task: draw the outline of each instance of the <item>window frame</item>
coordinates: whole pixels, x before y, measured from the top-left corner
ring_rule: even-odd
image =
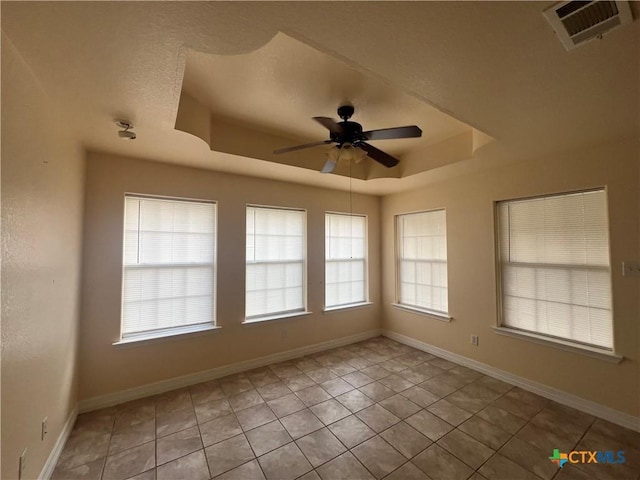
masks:
[[[449,271],[448,267],[449,263],[448,226],[446,222],[447,214],[447,207],[439,207],[408,212],[398,213],[394,215],[394,232],[395,254],[395,302],[391,305],[398,309],[412,313],[427,316],[445,322],[450,322],[453,318],[450,313],[449,298]],[[400,302],[401,286],[401,277],[402,273],[401,268],[402,259],[401,254],[402,246],[401,237],[400,219],[405,216],[430,213],[443,211],[445,215],[445,242],[447,253],[446,267],[447,271],[447,311],[445,312]]]
[[[123,196],[122,211],[122,240],[120,306],[120,318],[119,339],[111,344],[117,347],[145,343],[170,340],[175,337],[189,336],[212,332],[221,329],[217,324],[217,280],[218,258],[218,204],[217,200],[157,195],[125,192]],[[126,231],[126,216],[127,198],[133,198],[143,200],[155,200],[172,202],[205,204],[214,206],[214,232],[213,237],[214,243],[212,263],[203,265],[211,265],[212,275],[212,282],[211,301],[211,321],[188,325],[180,325],[134,333],[124,333],[124,324],[125,277],[127,269],[125,263]],[[149,264],[150,269],[153,265],[163,265],[167,266],[172,264]],[[144,265],[136,268],[145,269]]]
[[[308,237],[307,232],[308,228],[308,212],[305,208],[252,204],[245,204],[245,262],[244,266],[245,276],[245,287],[244,291],[245,299],[245,310],[243,324],[249,324],[308,315],[311,313],[308,309],[308,250],[307,245]],[[300,212],[304,214],[302,244],[302,251],[303,255],[302,264],[302,307],[299,309],[273,312],[257,315],[247,316],[246,305],[247,307],[247,267],[249,264],[246,253],[247,243],[247,234],[246,227],[249,208]],[[252,262],[255,263],[295,263],[291,261],[277,262]]]
[[[359,213],[351,213],[331,211],[325,211],[324,220],[325,229],[324,236],[325,243],[324,256],[324,268],[325,278],[324,285],[325,289],[324,294],[324,312],[329,312],[365,306],[371,304],[370,300],[369,283],[369,267],[368,244],[368,215]],[[326,271],[328,262],[339,262],[347,260],[328,260],[326,254],[326,246],[327,238],[326,223],[328,215],[351,217],[359,217],[364,219],[364,257],[361,259],[363,263],[363,271],[364,278],[363,295],[364,299],[361,301],[335,305],[327,305],[327,292]]]
[[[493,202],[494,226],[494,243],[496,290],[496,322],[492,330],[497,334],[514,338],[596,358],[610,362],[617,363],[623,360],[622,356],[616,353],[614,308],[613,293],[613,275],[611,243],[611,238],[608,191],[605,185],[590,188],[552,192],[543,194],[501,199]],[[499,205],[505,203],[566,196],[599,191],[604,192],[606,205],[606,224],[608,243],[608,267],[593,267],[597,269],[608,270],[611,305],[611,324],[612,344],[611,348],[597,346],[566,338],[528,330],[516,328],[505,324],[503,293],[504,284],[502,271],[501,248],[501,236],[499,212]],[[569,265],[568,269],[577,267],[573,265]],[[588,265],[580,268],[588,269]],[[542,262],[541,266],[548,265]]]

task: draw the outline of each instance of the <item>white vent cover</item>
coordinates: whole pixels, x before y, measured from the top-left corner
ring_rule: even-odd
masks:
[[[599,38],[612,29],[633,21],[628,1],[609,1],[605,0],[585,1],[564,1],[554,5],[543,12],[545,16],[560,39],[566,50],[571,50],[584,43],[595,38]]]

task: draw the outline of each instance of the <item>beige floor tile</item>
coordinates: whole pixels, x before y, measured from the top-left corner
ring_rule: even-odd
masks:
[[[259,393],[265,401],[276,399],[291,393],[293,392],[282,381],[278,381],[257,388]]]
[[[100,480],[105,460],[106,459],[102,458],[93,462],[75,467],[68,470],[62,470],[58,465],[51,476],[51,480]]]
[[[498,450],[505,443],[510,439],[512,435],[499,428],[499,427],[484,420],[478,416],[474,416],[459,426],[458,429],[469,435],[494,450]]]
[[[292,361],[294,365],[302,371],[306,372],[320,368],[322,366],[312,358],[308,357],[303,357]]]
[[[254,389],[254,386],[246,376],[242,377],[243,376],[238,377],[232,376],[232,378],[226,377],[220,380],[220,385],[225,395],[228,397],[234,396],[247,391]]]
[[[156,398],[156,415],[165,415],[189,408],[192,408],[192,403],[190,393],[188,388],[171,391],[160,395]]]
[[[364,394],[358,390],[353,390],[346,393],[340,395],[336,397],[336,401],[337,400],[353,413],[357,412],[374,404],[375,402]]]
[[[499,451],[500,454],[508,458],[531,472],[544,479],[551,479],[557,473],[558,467],[547,459],[552,452],[541,450],[513,436]]]
[[[109,448],[109,456],[119,452],[151,441],[155,439],[155,418],[120,430],[112,434]]]
[[[601,419],[595,419],[589,431],[597,433],[605,437],[613,439],[626,445],[635,446],[640,445],[640,432],[636,432],[631,430]]]
[[[337,421],[350,415],[350,411],[337,401],[332,399],[310,407],[310,409],[325,425],[329,425]]]
[[[157,468],[157,480],[206,480],[210,478],[207,464],[203,450],[198,451],[170,462]]]
[[[247,431],[270,422],[277,419],[276,417],[270,408],[265,404],[260,404],[237,412],[236,416],[240,424],[244,431]]]
[[[157,469],[153,468],[155,469],[148,470],[131,478],[127,480],[156,480],[157,478]]]
[[[234,412],[237,412],[244,409],[264,403],[264,401],[258,392],[254,389],[246,391],[234,396],[228,398],[229,402]]]
[[[429,412],[425,410],[422,410],[404,420],[407,423],[431,440],[436,441],[454,428],[453,426]]]
[[[108,434],[112,432],[116,416],[116,409],[112,407],[110,408],[104,409],[79,415],[73,428],[71,436],[78,436],[87,437]]]
[[[284,382],[292,392],[295,392],[314,386],[315,382],[311,378],[305,374],[295,376],[284,379]]]
[[[292,480],[312,470],[312,467],[295,443],[290,443],[262,456],[258,460],[267,480]]]
[[[285,428],[294,439],[297,439],[325,426],[322,423],[308,408],[280,419],[280,421]]]
[[[316,369],[311,371],[307,371],[306,374],[308,376],[315,382],[319,384],[338,377],[328,369],[323,367],[323,368]]]
[[[196,417],[193,408],[189,408],[169,414],[156,417],[156,436],[159,437],[165,436],[190,427],[197,425]]]
[[[576,442],[568,439],[560,435],[555,432],[540,428],[530,423],[529,423],[516,434],[516,438],[524,441],[544,451],[552,451],[556,448],[564,452],[571,451],[576,446]]]
[[[428,362],[430,364],[445,370],[451,369],[457,366],[458,365],[454,363],[449,361],[442,358],[437,357]]]
[[[247,432],[246,436],[252,448],[257,456],[260,456],[293,441],[293,440],[289,434],[279,421],[275,421],[259,427]]]
[[[498,453],[489,459],[478,471],[482,475],[489,480],[503,480],[507,479],[520,480],[540,480],[540,478],[519,465]]]
[[[161,465],[198,450],[202,449],[203,447],[199,431],[197,427],[193,427],[164,437],[157,440],[156,450],[157,454],[157,465]]]
[[[331,395],[335,397],[354,389],[354,387],[350,384],[341,378],[335,378],[319,384],[323,389]]]
[[[280,363],[282,364],[271,365],[270,367],[272,370],[279,378],[284,379],[296,376],[304,373],[294,365],[289,363]]]
[[[237,420],[235,414],[225,416],[215,419],[199,426],[203,443],[205,447],[232,437],[242,433],[241,427]]]
[[[459,430],[455,429],[450,432],[439,440],[437,444],[464,462],[474,470],[478,468],[496,452],[494,450],[481,443],[470,436]]]
[[[545,430],[553,431],[557,434],[575,443],[579,441],[589,427],[587,424],[579,425],[573,422],[561,414],[547,409],[541,411],[531,419],[531,424]]]
[[[465,392],[463,388],[446,397],[446,401],[447,401],[456,406],[474,414],[481,410],[491,403],[491,401],[485,400],[469,392]]]
[[[411,462],[423,471],[431,480],[466,480],[474,471],[454,456],[450,454],[438,445],[434,444],[415,457]],[[515,480],[510,477],[509,480]]]
[[[295,392],[295,395],[308,407],[312,406],[332,398],[333,397],[318,385],[314,385],[314,386]]]
[[[377,402],[384,400],[384,399],[392,396],[396,393],[394,391],[378,381],[377,382],[371,383],[360,388],[358,390],[374,401]]]
[[[391,359],[381,363],[381,366],[395,374],[400,372],[408,368],[407,366],[398,361],[394,359]]]
[[[321,480],[320,476],[318,474],[315,470],[311,470],[313,471],[309,472],[298,479],[299,480]]]
[[[380,436],[409,460],[429,446],[433,442],[403,421],[380,433]]]
[[[280,378],[270,369],[267,367],[257,369],[253,370],[246,373],[248,378],[253,386],[256,388],[259,388],[272,383],[280,382]]]
[[[399,418],[378,404],[376,404],[356,413],[356,416],[365,423],[373,430],[378,433],[401,421]]]
[[[348,448],[351,448],[376,435],[375,432],[368,427],[365,423],[358,419],[354,414],[329,426],[329,430]]]
[[[346,448],[326,427],[296,440],[296,443],[307,459],[311,463],[313,467],[317,467],[345,452]]]
[[[431,480],[418,468],[413,464],[411,462],[407,462],[402,466],[394,471],[389,476],[385,477],[385,480]]]
[[[155,398],[152,397],[145,398],[136,400],[122,404],[117,407],[115,424],[114,425],[114,431],[129,427],[154,418],[155,416]]]
[[[81,436],[70,437],[65,446],[58,461],[58,465],[61,469],[66,470],[101,459],[107,456],[108,449],[111,435],[107,433],[99,435],[93,435],[89,437]]]
[[[374,478],[360,462],[349,452],[345,452],[345,453],[318,468],[317,472],[323,480],[373,480]]]
[[[472,382],[482,377],[483,375],[482,373],[466,367],[459,365],[449,370],[450,373],[458,376],[468,382]]]
[[[528,421],[540,412],[541,408],[508,397],[502,396],[492,403],[491,405],[495,406],[523,419]]]
[[[554,478],[554,480],[597,480],[590,475],[571,465],[565,464]]]
[[[190,388],[192,403],[195,405],[225,398],[225,395],[217,379],[212,381],[198,384]]]
[[[507,398],[513,399],[513,400],[526,403],[531,405],[540,409],[544,408],[549,402],[549,400],[545,398],[517,387],[515,387],[503,396]]]
[[[293,394],[291,394],[268,402],[268,405],[278,418],[286,416],[306,408],[304,404],[298,397]]]
[[[232,410],[227,398],[224,399],[216,400],[195,405],[195,413],[198,423],[202,424],[217,418],[231,414]]]
[[[500,394],[504,394],[513,388],[513,385],[507,383],[488,376],[484,376],[473,382],[476,384],[483,386],[492,390]]]
[[[438,374],[438,376],[431,378],[420,384],[418,386],[426,390],[439,398],[445,397],[458,390],[458,387],[455,387],[442,382],[438,379],[442,376]]]
[[[155,467],[155,442],[149,442],[149,443],[129,449],[111,456],[107,457],[103,473],[103,480],[124,480]]]
[[[439,400],[439,397],[426,390],[419,386],[415,386],[401,392],[400,395],[401,395],[423,408],[425,408]]]
[[[478,417],[501,428],[509,433],[514,434],[518,432],[527,422],[527,421],[493,405],[489,405],[477,414]]]
[[[447,422],[455,426],[459,425],[472,416],[472,413],[462,409],[449,402],[445,399],[436,402],[428,407],[427,410],[441,418]]]
[[[392,374],[392,372],[379,365],[372,365],[362,370],[362,372],[371,378],[375,380],[379,380]]]
[[[392,390],[397,393],[401,392],[410,388],[414,386],[414,383],[396,374],[394,374],[379,380],[379,382]]]
[[[354,448],[351,451],[366,468],[379,480],[396,469],[406,461],[403,456],[379,436],[375,436]]]
[[[423,408],[401,395],[397,394],[380,402],[380,405],[398,417],[402,419],[409,417],[422,409]]]
[[[345,362],[340,362],[340,363],[332,365],[328,367],[330,371],[339,376],[343,376],[356,371],[356,369],[347,363]]]
[[[355,372],[345,375],[341,378],[356,388],[361,387],[370,383],[374,382],[374,379],[363,373],[359,371],[355,371]]]
[[[205,449],[205,453],[211,477],[214,477],[237,467],[255,458],[253,451],[244,435],[239,435],[229,439],[208,447]]]
[[[253,460],[230,471],[217,477],[216,480],[265,480],[265,478],[261,468],[259,465],[257,460]]]

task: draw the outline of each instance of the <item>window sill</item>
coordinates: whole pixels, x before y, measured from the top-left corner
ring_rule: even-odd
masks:
[[[250,319],[246,319],[241,323],[244,325],[254,324],[272,321],[275,320],[287,319],[292,318],[311,315],[313,313],[309,311],[298,311],[296,312],[288,313],[262,317]]]
[[[555,339],[533,333],[526,332],[504,327],[493,327],[495,333],[527,341],[544,345],[566,351],[591,357],[613,363],[619,363],[625,358],[612,352],[604,351],[593,347],[578,345],[567,341],[563,341],[559,339]]]
[[[417,314],[430,317],[445,322],[450,322],[454,318],[445,313],[430,310],[394,303],[393,302],[392,306],[398,309],[407,311],[411,313]]]
[[[365,308],[374,304],[371,302],[361,302],[357,303],[326,307],[323,309],[323,313],[326,314],[337,313],[342,311],[356,309]]]
[[[164,331],[160,333],[154,333],[143,336],[122,339],[112,344],[115,348],[126,348],[144,345],[147,344],[159,343],[182,339],[189,337],[197,336],[205,334],[209,334],[221,329],[221,326],[212,325],[200,325],[192,327],[186,327],[169,331]]]

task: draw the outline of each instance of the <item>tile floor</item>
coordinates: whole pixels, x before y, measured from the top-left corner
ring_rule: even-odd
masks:
[[[55,469],[53,479],[219,480],[368,479],[411,480],[550,480],[619,480],[640,478],[640,434],[574,410],[456,364],[387,339],[378,338],[254,370],[80,416]],[[548,458],[555,447],[561,451],[580,450],[625,450],[627,462],[623,465],[568,465],[559,470]]]

